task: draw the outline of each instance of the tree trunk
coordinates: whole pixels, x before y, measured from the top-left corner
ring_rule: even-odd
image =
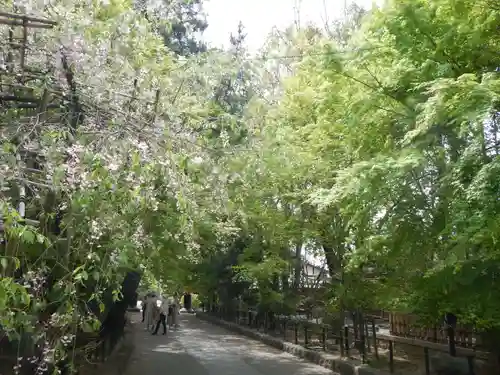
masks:
[[[293,288],[296,292],[299,289],[301,281],[302,269],[303,262],[302,261],[302,242],[296,244],[295,248],[294,263],[294,273]]]

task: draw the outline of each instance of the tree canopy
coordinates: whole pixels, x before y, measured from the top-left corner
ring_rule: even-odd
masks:
[[[415,312],[433,322],[449,311],[483,331],[500,328],[499,247],[499,197],[500,53],[500,9],[492,0],[389,0],[374,10],[351,9],[351,16],[322,29],[293,27],[271,34],[259,56],[252,56],[245,50],[245,32],[242,25],[231,38],[232,47],[225,51],[204,46],[195,36],[206,27],[200,2],[165,2],[153,10],[145,3],[120,0],[90,2],[57,0],[48,5],[28,0],[9,5],[12,12],[55,21],[56,25],[28,39],[29,48],[22,57],[9,52],[7,43],[1,73],[4,87],[24,86],[16,97],[39,97],[33,113],[1,101],[0,203],[5,241],[1,244],[0,325],[13,339],[26,329],[43,338],[49,327],[58,327],[60,334],[50,345],[58,349],[50,355],[64,357],[68,350],[60,341],[78,329],[98,329],[98,313],[87,308],[93,300],[104,310],[103,292],[112,289],[117,300],[126,270],[140,270],[169,292],[192,288],[208,299],[229,303],[238,297],[250,304],[285,310],[296,308],[302,253],[306,248],[325,258],[331,281],[324,301],[331,310],[378,308]],[[2,40],[9,40],[8,26],[0,28]],[[50,96],[57,105],[43,105],[45,96]],[[61,233],[50,229],[58,220]]]

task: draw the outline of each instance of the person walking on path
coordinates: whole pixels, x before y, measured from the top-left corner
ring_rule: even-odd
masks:
[[[144,296],[141,301],[142,315],[142,323],[146,322],[145,321],[145,315],[146,311],[147,301],[149,294],[148,294]]]
[[[146,301],[146,312],[145,316],[146,330],[148,330],[152,329],[155,323],[153,319],[153,309],[155,305],[156,300],[156,296],[154,294],[150,294]]]
[[[172,328],[173,324],[173,310],[174,312],[173,304],[170,303],[168,306],[168,322],[169,328]]]
[[[167,335],[167,325],[166,323],[167,315],[164,309],[164,304],[162,300],[158,298],[157,303],[154,307],[155,307],[155,316],[156,326],[154,332],[151,334],[156,335],[157,335],[160,325],[160,323],[163,327],[163,335]]]

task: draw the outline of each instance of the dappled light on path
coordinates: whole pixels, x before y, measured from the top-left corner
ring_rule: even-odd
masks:
[[[169,331],[167,336],[153,336],[143,330],[137,329],[136,338],[136,349],[129,366],[126,375],[147,375],[184,373],[191,375],[318,375],[334,374],[333,372],[320,366],[302,360],[256,341],[236,335],[221,328],[199,320],[195,316],[187,315],[182,315],[180,321],[181,325],[177,331]]]

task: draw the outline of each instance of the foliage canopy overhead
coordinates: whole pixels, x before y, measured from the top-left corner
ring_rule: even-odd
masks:
[[[331,282],[327,303],[331,309],[386,308],[417,312],[433,321],[450,311],[458,315],[460,320],[486,330],[499,325],[499,189],[500,53],[500,9],[491,0],[395,0],[369,12],[354,8],[348,20],[322,30],[311,27],[299,30],[293,28],[270,35],[260,58],[251,58],[244,49],[244,28],[238,28],[228,52],[205,47],[195,41],[193,32],[205,29],[198,3],[165,2],[159,10],[126,0],[100,1],[56,1],[47,6],[28,0],[15,4],[15,10],[57,21],[57,26],[31,39],[25,65],[45,73],[23,83],[39,97],[47,90],[62,97],[61,106],[36,115],[41,121],[13,106],[3,109],[0,160],[1,207],[6,241],[1,248],[0,318],[3,330],[15,337],[20,325],[31,328],[36,315],[48,314],[64,336],[95,321],[86,304],[94,300],[104,309],[103,293],[111,288],[119,299],[119,286],[127,269],[141,269],[168,291],[181,291],[187,286],[224,302],[240,297],[250,303],[283,308],[297,305],[296,292],[300,283],[300,260],[306,248],[325,258]],[[41,173],[34,175],[24,155],[28,151],[36,153]],[[26,217],[40,222],[38,227],[23,223],[18,202],[26,200]],[[47,223],[60,216],[63,233],[53,234]],[[2,72],[13,82],[17,67]],[[41,337],[47,329],[43,325],[32,328]],[[1,28],[2,37],[8,38],[8,28]],[[58,300],[58,309],[47,308]]]

